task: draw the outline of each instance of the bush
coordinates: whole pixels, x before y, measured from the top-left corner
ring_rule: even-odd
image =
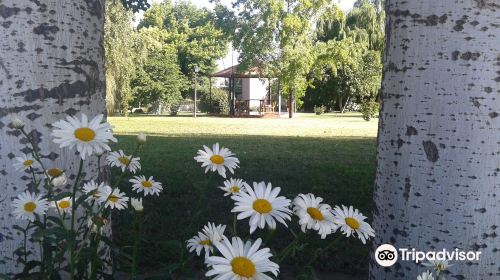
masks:
[[[199,110],[203,112],[208,112],[222,114],[229,114],[229,103],[228,99],[229,93],[226,89],[213,88],[211,96],[211,105],[210,102],[210,93],[206,92],[201,95],[199,106]]]
[[[369,121],[372,119],[370,118],[376,117],[379,113],[379,108],[380,106],[378,102],[376,101],[371,100],[369,101],[364,101],[361,103],[360,110],[363,116],[363,119],[367,120],[365,121]]]
[[[326,111],[326,107],[323,105],[319,106],[314,106],[314,111],[316,115],[320,115],[324,113]]]

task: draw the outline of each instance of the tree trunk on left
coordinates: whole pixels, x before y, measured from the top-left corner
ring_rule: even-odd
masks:
[[[18,171],[13,167],[13,158],[30,152],[25,139],[10,124],[10,119],[14,114],[25,120],[27,129],[31,134],[41,151],[47,166],[65,169],[70,179],[75,172],[78,158],[73,151],[61,150],[53,143],[50,135],[52,123],[68,115],[78,115],[83,112],[89,116],[105,113],[105,93],[103,33],[104,11],[104,0],[46,0],[36,1],[0,0],[0,91],[0,185],[2,189],[0,196],[0,273],[15,273],[20,269],[13,257],[13,252],[21,243],[21,238],[12,227],[13,223],[24,227],[26,223],[13,217],[11,203],[12,199],[25,190],[30,182],[29,174]],[[86,179],[95,174],[97,162],[93,159],[87,160]],[[31,258],[39,255],[35,246],[28,246],[32,253]]]

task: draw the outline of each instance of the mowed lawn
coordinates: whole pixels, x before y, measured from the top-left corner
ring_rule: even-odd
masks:
[[[250,183],[254,181],[266,181],[282,188],[281,194],[291,199],[299,193],[313,193],[324,198],[332,206],[338,204],[353,205],[370,217],[372,188],[375,172],[375,151],[377,127],[377,120],[366,122],[357,114],[327,114],[319,116],[311,114],[300,114],[294,119],[276,119],[201,117],[195,119],[185,116],[176,117],[158,116],[109,117],[109,121],[114,125],[119,142],[115,147],[130,153],[135,146],[135,134],[142,131],[149,135],[147,143],[137,156],[141,156],[142,174],[163,182],[165,189],[160,197],[148,197],[145,202],[145,221],[142,242],[141,264],[144,271],[155,272],[180,279],[198,278],[204,267],[202,257],[191,259],[185,247],[185,241],[193,236],[209,221],[228,225],[227,235],[231,235],[232,217],[232,202],[217,186],[222,185],[223,179],[215,174],[207,174],[193,158],[203,145],[211,145],[217,142],[233,151],[240,160],[240,168],[234,176],[245,180]],[[320,274],[335,271],[363,274],[367,272],[368,248],[352,238],[341,242],[319,258],[315,268]],[[312,232],[301,239],[303,247],[281,265],[290,268],[281,270],[296,270],[315,254],[316,249],[326,246],[330,239],[321,240],[317,234]],[[123,220],[114,219],[114,237],[126,251],[131,244],[131,218],[126,216]],[[252,238],[259,236],[267,239],[270,246],[282,249],[293,239],[287,228],[278,225],[278,229],[272,238],[268,238],[265,231],[258,230]],[[239,221],[238,233],[243,238],[248,236],[248,220]],[[300,231],[295,218],[290,227],[296,232]],[[122,190],[129,191],[129,184],[122,184]],[[127,268],[124,262],[122,270]]]

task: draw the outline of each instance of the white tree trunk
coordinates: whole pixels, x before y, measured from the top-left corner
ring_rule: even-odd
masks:
[[[0,273],[12,273],[19,269],[13,259],[12,252],[20,246],[21,238],[11,225],[18,223],[24,227],[25,223],[13,218],[11,200],[27,188],[30,181],[29,174],[15,170],[12,164],[15,156],[30,152],[23,137],[10,126],[10,118],[13,113],[27,120],[26,130],[33,130],[33,135],[49,167],[59,167],[67,170],[68,175],[72,180],[79,158],[66,150],[61,150],[52,142],[50,124],[67,115],[78,115],[81,111],[90,116],[105,112],[104,74],[103,25],[104,0],[0,0],[0,182]],[[87,178],[95,171],[96,161],[88,161]],[[36,248],[30,247],[37,257]]]
[[[449,249],[478,250],[482,252],[480,262],[456,262],[449,269],[448,279],[500,279],[500,134],[500,98],[498,84],[500,80],[500,0],[421,0],[417,1],[399,0],[388,0],[386,8],[387,16],[387,35],[382,96],[383,106],[380,119],[378,142],[377,169],[374,199],[374,226],[377,236],[374,242],[374,248],[384,243],[392,244],[397,248],[415,248],[422,251]],[[370,263],[370,279],[416,279],[417,274],[425,270],[423,266],[410,262],[399,261],[390,268],[379,267],[373,259]]]

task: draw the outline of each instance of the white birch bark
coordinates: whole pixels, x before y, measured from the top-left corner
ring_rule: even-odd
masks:
[[[27,121],[26,129],[31,130],[48,166],[66,169],[71,180],[79,161],[73,152],[59,149],[52,141],[50,124],[67,115],[77,115],[82,112],[90,116],[105,112],[103,42],[104,0],[0,0],[0,169],[0,273],[11,273],[20,269],[13,259],[12,252],[20,246],[21,238],[16,231],[11,229],[13,224],[26,225],[13,218],[11,200],[27,188],[30,182],[29,174],[15,170],[12,164],[15,156],[30,152],[23,137],[9,125],[11,114],[16,114]],[[96,161],[88,161],[87,178],[95,171]],[[36,248],[30,247],[35,256],[39,255]]]
[[[387,0],[387,35],[382,96],[383,105],[379,126],[377,166],[374,200],[374,226],[376,233],[374,248],[384,243],[392,244],[397,248],[415,248],[422,251],[449,249],[478,250],[482,252],[480,262],[453,262],[446,279],[500,279],[500,130],[500,5],[500,0]],[[425,270],[423,266],[401,261],[388,268],[379,267],[372,258],[370,265],[370,279],[416,279],[417,274]]]

